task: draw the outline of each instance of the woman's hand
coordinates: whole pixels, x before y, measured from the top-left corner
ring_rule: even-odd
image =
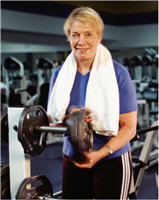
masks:
[[[86,110],[85,121],[87,122],[91,122],[92,121],[91,116],[92,115],[90,115],[92,111],[88,108],[84,108]],[[82,109],[84,109],[82,108],[73,107],[75,108],[71,109],[70,114],[69,112],[69,116],[73,114],[73,113],[81,110]]]
[[[85,118],[86,122],[92,122],[91,115],[92,111],[90,109],[86,108],[85,111],[86,109],[86,114]]]
[[[98,161],[102,159],[102,155],[100,151],[100,150],[96,151],[86,152],[84,154],[86,157],[88,161],[84,163],[81,163],[74,161],[73,162],[75,165],[76,166],[80,168],[87,168],[89,169],[93,167]]]

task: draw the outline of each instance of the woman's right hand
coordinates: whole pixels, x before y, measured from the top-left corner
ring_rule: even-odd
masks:
[[[91,113],[93,112],[88,108],[86,108],[86,117],[85,118],[86,122],[92,122]]]
[[[86,122],[91,122],[93,120],[91,119],[91,115],[90,115],[92,111],[89,108],[84,108],[86,110],[85,120]],[[77,107],[74,108],[72,109],[71,110],[69,114],[69,117],[72,113],[82,110],[80,108],[77,108]],[[83,109],[83,108],[82,108]]]

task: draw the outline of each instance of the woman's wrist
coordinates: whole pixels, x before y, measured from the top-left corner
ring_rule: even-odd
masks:
[[[101,159],[102,159],[109,155],[110,153],[109,149],[104,145],[99,151],[100,151]]]

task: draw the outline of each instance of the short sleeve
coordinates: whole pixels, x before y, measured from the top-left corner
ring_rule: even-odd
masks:
[[[130,76],[129,73],[125,67],[120,64],[116,62],[114,62],[113,61],[116,74],[118,85],[119,91],[120,109],[120,114],[136,111],[138,108],[137,104],[137,100],[135,88]]]

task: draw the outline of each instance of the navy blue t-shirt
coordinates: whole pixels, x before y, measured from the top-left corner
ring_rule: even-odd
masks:
[[[136,92],[127,69],[117,62],[113,60],[113,63],[117,80],[117,82],[119,90],[120,114],[132,112],[137,110],[137,103]],[[83,75],[77,70],[75,79],[73,87],[71,91],[70,97],[70,101],[66,112],[69,112],[69,109],[73,106],[79,107],[84,107],[85,105],[85,101],[87,85],[89,79],[90,73],[89,71],[86,75]],[[111,137],[112,136],[105,136],[97,134],[94,131],[93,138],[93,146],[94,150],[97,150],[103,146]],[[64,154],[71,157],[74,155],[73,147],[70,141],[70,140],[69,136],[64,135],[63,150],[63,154]],[[107,156],[105,159],[108,159],[117,157],[123,154],[128,151],[129,151],[130,147],[129,143],[124,146],[112,154]],[[51,79],[49,93],[49,98],[53,87],[59,72],[62,67],[61,65],[54,73]]]

